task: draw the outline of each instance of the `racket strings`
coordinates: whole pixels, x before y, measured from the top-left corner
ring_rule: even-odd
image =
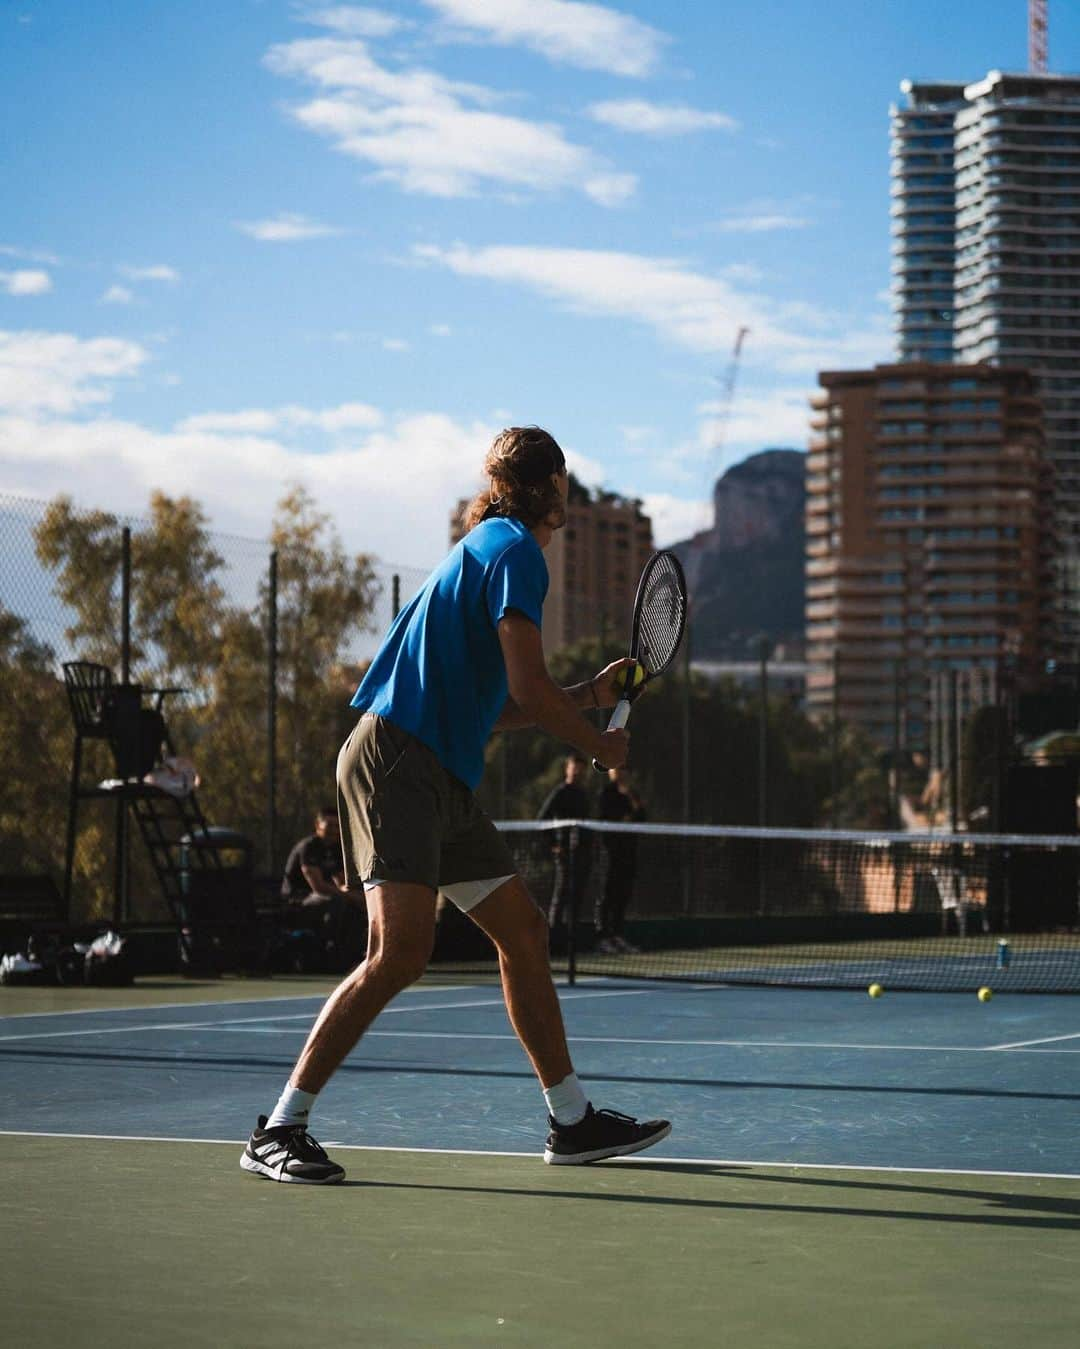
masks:
[[[685,594],[680,574],[668,555],[658,555],[657,577],[647,588],[639,616],[637,658],[650,673],[657,673],[666,667],[675,654],[682,637],[686,610]]]

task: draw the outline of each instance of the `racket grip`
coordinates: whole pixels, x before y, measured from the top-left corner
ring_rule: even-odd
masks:
[[[629,718],[631,707],[630,701],[624,697],[616,704],[606,729],[610,730],[621,729],[625,726]],[[608,772],[607,767],[594,758],[592,762],[593,768],[599,772]]]

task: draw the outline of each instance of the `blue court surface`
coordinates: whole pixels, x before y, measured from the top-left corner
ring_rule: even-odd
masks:
[[[675,1123],[671,1138],[647,1155],[652,1160],[1015,1173],[1080,1177],[1076,1138],[1080,998],[1007,994],[982,1004],[971,994],[888,993],[876,1001],[859,992],[667,985],[596,980],[560,990],[575,1064],[594,1102],[640,1116],[666,1115]],[[325,995],[288,994],[251,1002],[237,984],[237,1000],[0,1016],[0,1130],[8,1133],[240,1141],[277,1097]],[[498,986],[420,984],[385,1011],[319,1098],[312,1133],[328,1146],[536,1155],[546,1132],[543,1102],[531,1069],[509,1026]],[[354,1173],[363,1159],[343,1159]]]

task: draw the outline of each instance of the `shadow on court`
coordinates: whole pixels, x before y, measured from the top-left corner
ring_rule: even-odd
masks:
[[[778,1090],[832,1094],[866,1093],[891,1095],[1068,1102],[1080,1101],[1080,1093],[982,1087],[936,1086],[874,1082],[855,1084],[834,1082],[752,1081],[741,1079],[672,1076],[660,1074],[630,1075],[588,1071],[588,1082],[651,1087],[664,1086],[746,1092]],[[125,1064],[149,1064],[168,1068],[170,1072],[211,1068],[259,1074],[272,1070],[289,1074],[295,1063],[295,1054],[284,1056],[248,1054],[241,1056],[202,1055],[178,1048],[174,1054],[150,1053],[138,1051],[25,1047],[0,1045],[0,1059]],[[337,1075],[407,1073],[419,1076],[521,1080],[532,1083],[536,1080],[531,1070],[438,1065],[408,1060],[347,1061],[338,1068]]]
[[[852,1218],[939,1222],[950,1224],[1040,1228],[1046,1230],[1080,1231],[1080,1196],[1073,1198],[1017,1192],[951,1188],[947,1185],[924,1185],[799,1175],[785,1170],[773,1175],[745,1165],[689,1164],[675,1165],[656,1162],[593,1163],[576,1174],[620,1171],[696,1178],[721,1184],[736,1181],[758,1185],[806,1186],[845,1192],[854,1190],[894,1198],[893,1207],[854,1207],[840,1203],[806,1203],[774,1204],[746,1198],[735,1200],[702,1196],[644,1195],[637,1189],[619,1192],[561,1188],[554,1196],[548,1189],[458,1185],[357,1179],[341,1182],[345,1187],[426,1190],[548,1200],[673,1206],[698,1210],[806,1213]],[[896,1201],[929,1195],[936,1199],[1061,1215],[1049,1218],[916,1209]]]

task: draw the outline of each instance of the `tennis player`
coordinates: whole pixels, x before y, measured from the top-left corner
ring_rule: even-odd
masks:
[[[347,883],[364,886],[369,917],[367,958],[336,989],[322,1009],[272,1114],[260,1117],[241,1159],[243,1169],[278,1181],[318,1184],[339,1182],[345,1174],[308,1132],[309,1114],[321,1089],[388,1001],[424,974],[433,947],[437,894],[440,890],[490,937],[497,949],[507,1014],[541,1083],[550,1117],[544,1160],[551,1164],[580,1164],[646,1149],[671,1133],[667,1120],[641,1121],[612,1110],[594,1110],[573,1069],[548,958],[548,924],[517,872],[507,846],[472,794],[482,775],[485,742],[493,730],[538,725],[586,755],[612,767],[625,763],[630,738],[625,730],[599,731],[582,712],[615,705],[625,660],[613,662],[587,682],[561,690],[546,672],[540,624],[549,577],[542,551],[565,522],[569,480],[562,450],[547,432],[533,427],[508,429],[495,438],[484,463],[489,485],[468,509],[469,531],[398,616],[351,703],[362,714],[337,759],[338,804]]]

